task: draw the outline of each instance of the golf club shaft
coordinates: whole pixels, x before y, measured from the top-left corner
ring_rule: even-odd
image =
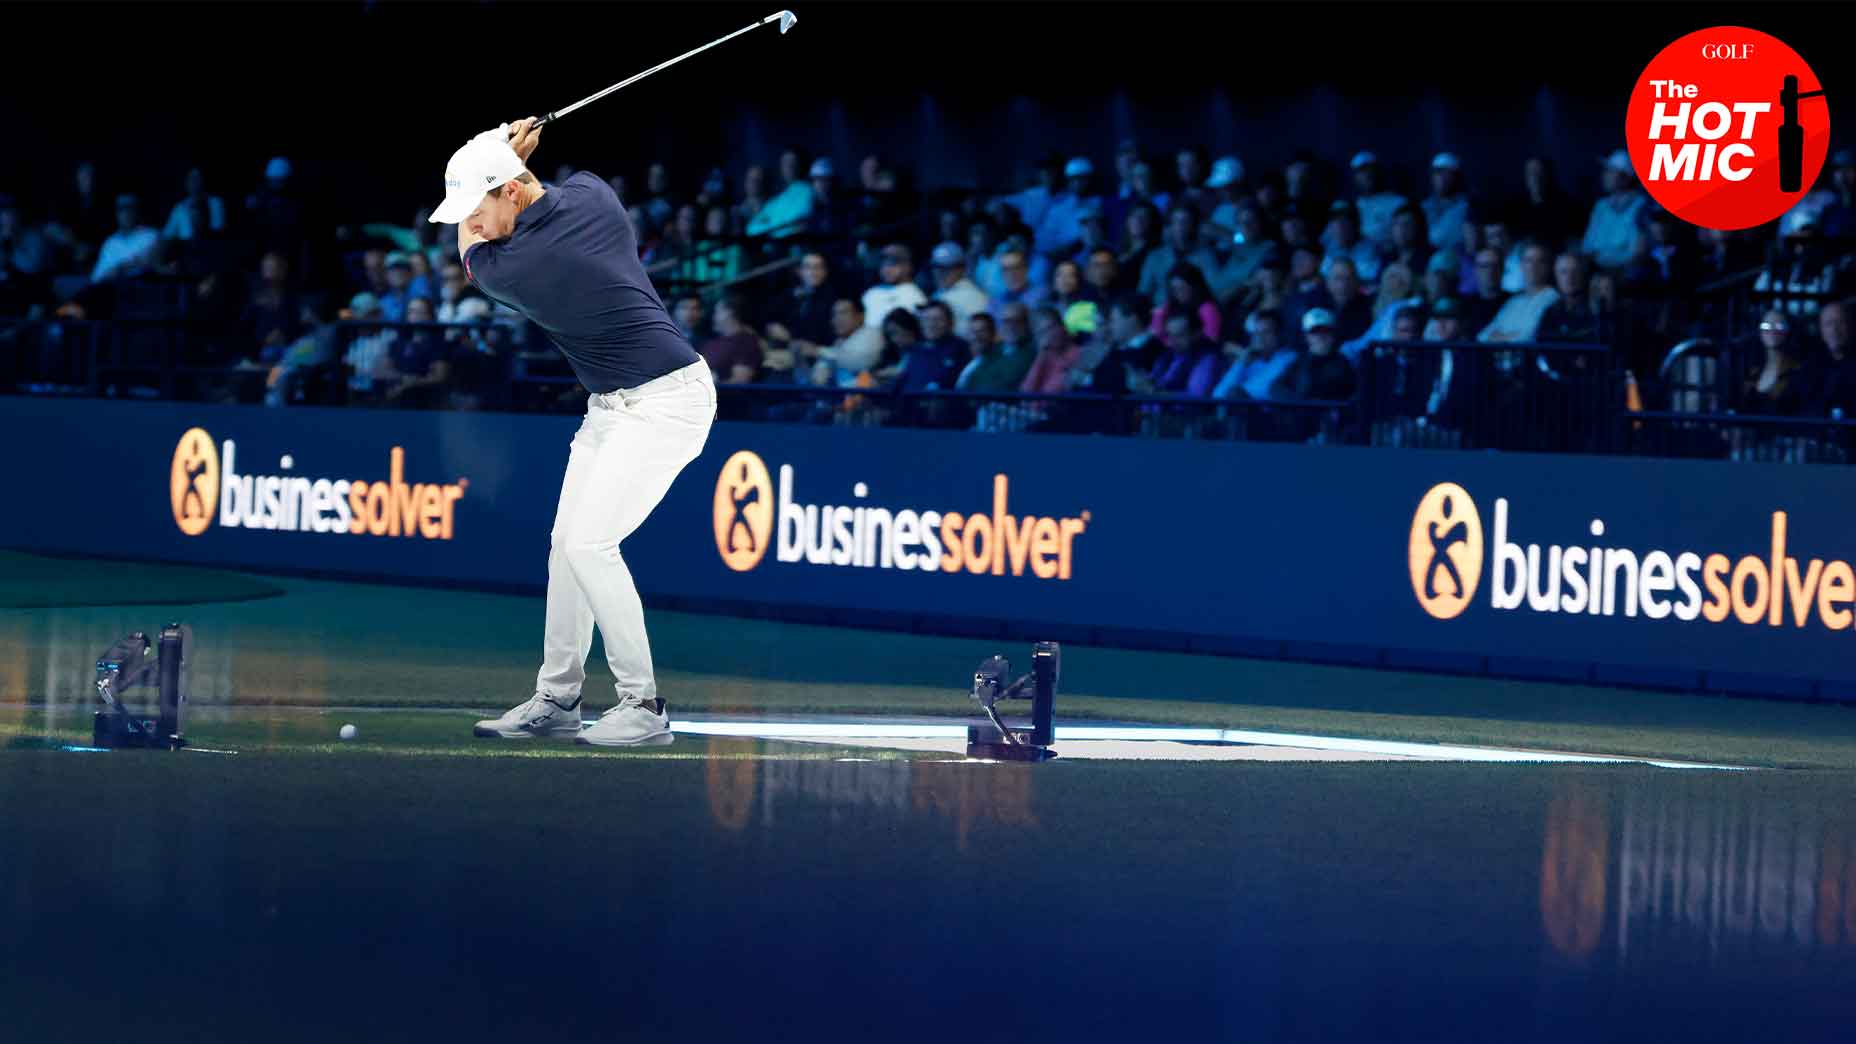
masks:
[[[785,17],[790,17],[789,12],[782,10],[768,16],[702,46],[659,64],[558,111],[552,112],[536,121],[535,126],[540,127],[603,97],[655,73],[761,26],[778,21]]]

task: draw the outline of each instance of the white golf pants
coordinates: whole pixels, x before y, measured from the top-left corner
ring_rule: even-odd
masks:
[[[565,701],[581,693],[594,625],[598,626],[619,696],[634,695],[647,700],[657,695],[641,600],[621,553],[621,545],[660,502],[681,470],[701,452],[716,414],[716,392],[707,362],[700,361],[638,387],[590,397],[586,414],[573,439],[550,541],[543,661],[536,685],[540,692]]]

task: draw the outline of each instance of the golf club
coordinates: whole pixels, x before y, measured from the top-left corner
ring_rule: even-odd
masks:
[[[789,10],[781,10],[695,49],[678,56],[611,86],[558,111],[551,112],[537,120],[534,126],[538,128],[637,81],[761,26],[777,21],[782,36],[796,23],[796,16]]]

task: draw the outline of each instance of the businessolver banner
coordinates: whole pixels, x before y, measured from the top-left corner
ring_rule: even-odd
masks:
[[[1856,477],[1831,467],[1411,451],[720,423],[657,511],[622,550],[651,605],[779,613],[810,620],[878,623],[1176,648],[1806,695],[1856,694]],[[0,429],[13,447],[0,543],[8,547],[485,587],[539,589],[573,417],[10,400],[0,415]]]

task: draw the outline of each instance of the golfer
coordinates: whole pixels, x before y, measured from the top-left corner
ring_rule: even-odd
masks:
[[[500,717],[476,723],[474,734],[481,737],[573,736],[581,743],[610,746],[671,742],[666,704],[657,691],[640,599],[620,548],[662,499],[678,474],[703,449],[716,412],[716,394],[709,368],[679,332],[643,270],[627,212],[607,183],[584,171],[546,188],[524,166],[540,140],[532,119],[479,134],[453,154],[446,168],[446,196],[430,220],[458,226],[459,252],[469,280],[492,299],[514,308],[547,332],[590,394],[585,417],[573,438],[551,533],[542,661],[533,696]],[[598,624],[617,691],[617,703],[582,731],[582,689],[594,625]]]

